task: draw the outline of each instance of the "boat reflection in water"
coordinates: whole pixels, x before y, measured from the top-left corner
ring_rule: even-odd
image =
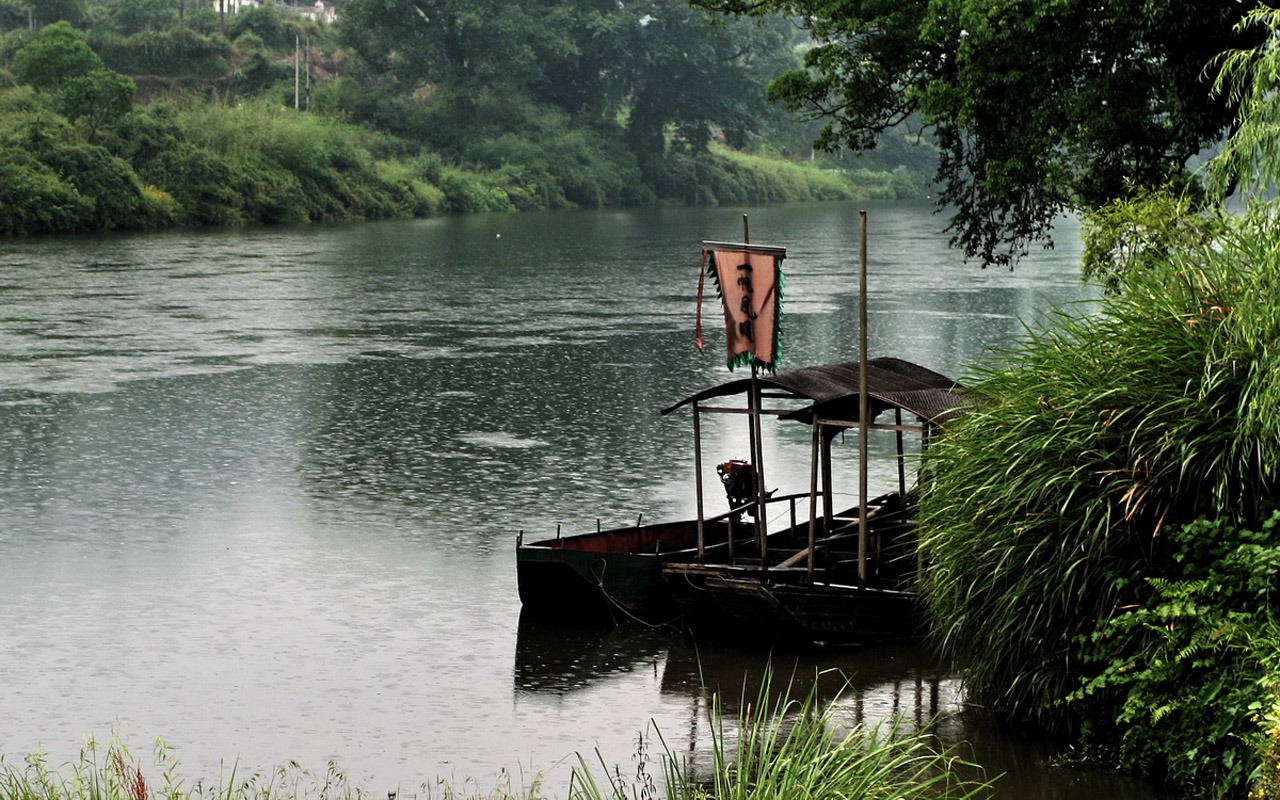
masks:
[[[709,756],[712,741],[707,704],[708,696],[715,694],[728,724],[737,718],[745,703],[755,703],[764,696],[772,704],[786,697],[799,700],[811,694],[821,706],[831,705],[838,723],[873,727],[894,722],[909,730],[922,728],[937,718],[956,713],[960,707],[960,682],[928,657],[926,650],[914,644],[893,644],[863,650],[839,652],[781,651],[768,654],[752,648],[737,649],[720,646],[701,649],[692,637],[636,625],[567,626],[522,613],[518,633],[513,678],[516,695],[540,694],[561,695],[642,671],[652,674],[663,697],[688,707],[687,741],[677,744],[669,730],[662,733],[668,744],[697,767]]]
[[[639,625],[616,625],[606,622],[584,622],[576,625],[554,622],[522,610],[519,619],[513,680],[516,693],[564,694],[608,679],[612,676],[644,670],[657,670],[665,661],[671,638],[659,632]]]

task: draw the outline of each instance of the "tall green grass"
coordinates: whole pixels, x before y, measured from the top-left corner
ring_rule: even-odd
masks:
[[[1235,525],[1256,526],[1276,501],[1280,460],[1280,232],[1274,222],[1260,218],[1223,236],[1215,246],[1179,250],[1125,275],[1095,313],[1061,313],[1005,355],[1004,365],[980,371],[972,392],[979,406],[937,441],[926,459],[920,513],[923,555],[928,566],[923,590],[942,650],[964,666],[971,699],[995,706],[1007,716],[1035,720],[1048,727],[1070,727],[1060,702],[1074,689],[1081,674],[1078,643],[1132,599],[1137,581],[1170,574],[1174,557],[1164,531],[1203,516]]]
[[[711,767],[700,770],[666,747],[659,732],[654,735],[663,748],[655,763],[642,745],[634,778],[596,754],[595,763],[580,755],[563,794],[548,792],[541,775],[518,785],[506,771],[490,789],[469,778],[460,784],[438,781],[408,791],[397,789],[385,793],[389,800],[540,800],[557,796],[575,800],[765,800],[931,798],[961,800],[987,795],[991,785],[971,779],[980,769],[940,749],[928,731],[908,731],[891,723],[879,730],[841,721],[839,698],[821,702],[813,689],[801,698],[784,691],[774,699],[768,679],[755,699],[741,702],[742,712],[729,722],[718,696],[708,697],[707,718],[711,732]],[[353,782],[332,763],[321,773],[311,772],[292,762],[270,771],[241,776],[233,766],[215,782],[184,778],[174,752],[159,741],[152,765],[144,769],[117,738],[104,746],[90,739],[77,760],[55,767],[37,753],[15,763],[0,755],[0,799],[19,800],[364,800],[385,794]]]
[[[788,686],[776,696],[768,676],[755,697],[740,700],[740,713],[730,719],[718,694],[707,698],[707,717],[711,738],[710,765],[696,765],[671,751],[655,729],[663,751],[659,760],[662,782],[654,781],[644,767],[648,759],[642,748],[641,766],[634,781],[610,770],[601,758],[598,774],[584,758],[573,775],[570,800],[651,800],[664,796],[669,800],[808,800],[820,798],[947,798],[962,799],[988,796],[992,784],[971,779],[982,770],[941,747],[927,730],[909,730],[890,719],[879,727],[846,723],[841,717],[839,697],[823,702],[814,689],[797,698]]]

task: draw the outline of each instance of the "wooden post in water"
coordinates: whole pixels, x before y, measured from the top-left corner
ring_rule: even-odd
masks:
[[[867,272],[867,214],[864,210],[859,212],[860,223],[859,270],[859,352],[860,356],[859,377],[859,506],[858,572],[859,586],[867,586],[867,551],[868,539],[867,528],[868,506],[868,444],[870,404],[868,394],[868,349]]]

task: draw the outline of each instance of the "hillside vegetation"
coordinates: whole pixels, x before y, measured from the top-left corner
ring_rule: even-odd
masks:
[[[224,14],[193,0],[0,0],[0,235],[188,226],[293,223],[532,209],[591,208],[660,203],[696,204],[749,203],[920,195],[932,170],[931,150],[901,135],[886,141],[888,156],[832,165],[811,159],[812,126],[767,105],[763,98],[768,78],[797,57],[790,26],[718,23],[674,0],[622,5],[586,1],[438,2],[431,20],[400,0],[345,0],[333,25],[287,7],[270,5]]]

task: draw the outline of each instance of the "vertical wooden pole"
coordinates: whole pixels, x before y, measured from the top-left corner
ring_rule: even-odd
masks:
[[[816,539],[819,469],[821,445],[821,427],[815,413],[812,425],[810,499],[810,515],[807,546],[809,551],[807,576],[809,581],[813,581],[815,566],[815,553]]]
[[[697,511],[697,538],[698,560],[701,564],[705,559],[704,500],[704,492],[702,472],[703,467],[702,462],[700,420],[700,409],[698,400],[693,402],[693,426],[695,469],[695,488]]]
[[[904,433],[902,429],[903,421],[902,408],[895,408],[896,440],[897,461],[899,485],[899,494],[905,500],[907,490],[905,468],[905,448]]]
[[[859,558],[859,585],[865,587],[867,583],[867,550],[868,536],[867,527],[868,505],[868,444],[870,404],[868,394],[868,355],[867,268],[867,212],[859,211],[860,223],[859,267],[859,351],[860,355],[859,376],[859,536],[858,544]]]

